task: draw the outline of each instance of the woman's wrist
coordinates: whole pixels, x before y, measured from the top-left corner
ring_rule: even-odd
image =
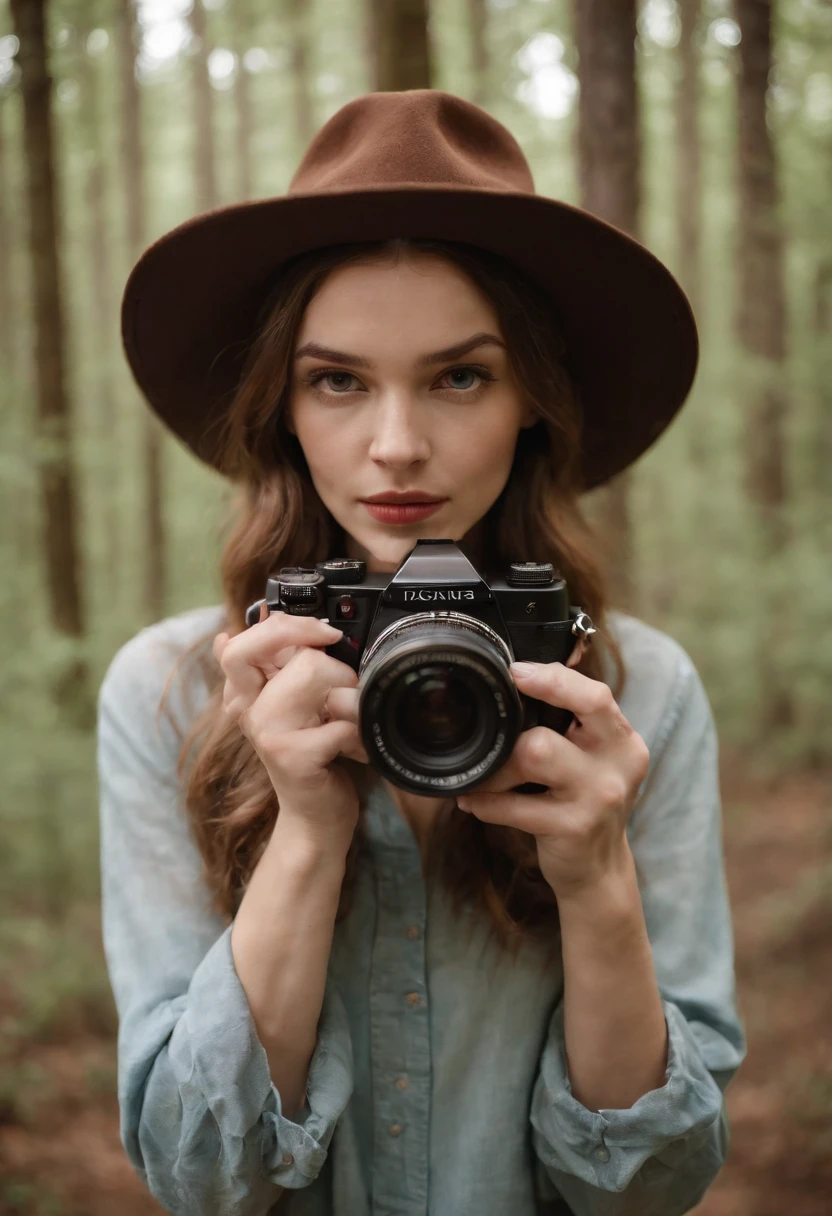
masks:
[[[277,854],[285,861],[304,870],[316,871],[322,868],[344,869],[353,833],[349,835],[340,827],[322,828],[318,825],[313,825],[300,816],[293,816],[290,811],[280,810],[267,849],[270,853]]]
[[[632,907],[634,895],[640,908],[640,897],[634,859],[628,842],[625,836],[615,855],[609,859],[604,869],[591,876],[566,884],[560,882],[554,890],[561,915],[573,913],[577,916],[582,916],[585,910],[602,907],[612,913],[617,909],[624,911]]]

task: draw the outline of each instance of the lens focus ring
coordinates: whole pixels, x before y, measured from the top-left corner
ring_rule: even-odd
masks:
[[[521,728],[524,710],[508,669],[511,657],[504,640],[483,622],[461,613],[441,610],[399,619],[383,631],[363,656],[360,672],[359,723],[362,740],[374,767],[400,788],[427,795],[449,795],[473,788],[505,762]]]
[[[421,613],[403,618],[386,627],[364,652],[359,669],[359,676],[363,673],[378,652],[392,637],[423,625],[428,622],[440,622],[478,634],[485,638],[499,649],[507,664],[512,663],[512,656],[503,638],[482,621],[464,614],[448,610]]]

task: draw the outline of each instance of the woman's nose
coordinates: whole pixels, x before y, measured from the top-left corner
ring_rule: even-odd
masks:
[[[370,458],[382,463],[403,466],[427,459],[430,453],[430,442],[425,430],[425,418],[420,416],[419,403],[403,392],[388,395],[380,402],[374,416],[374,429],[369,451]]]

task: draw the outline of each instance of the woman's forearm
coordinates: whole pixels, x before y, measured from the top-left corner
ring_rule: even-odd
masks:
[[[564,1032],[570,1083],[574,1097],[590,1110],[629,1108],[645,1093],[664,1085],[667,1062],[667,1026],[657,982],[632,856],[628,847],[619,871],[602,884],[559,899],[564,973]]]
[[[288,817],[278,816],[275,829],[255,869],[236,914],[231,935],[231,947],[236,971],[247,997],[259,1037],[266,1051],[272,1080],[281,1095],[283,1114],[293,1120],[304,1104],[308,1068],[315,1046],[338,903],[346,865],[346,849],[336,840],[327,847],[303,834]]]

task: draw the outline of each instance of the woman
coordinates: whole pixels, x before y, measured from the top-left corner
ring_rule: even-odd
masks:
[[[634,461],[682,405],[694,374],[697,336],[683,295],[668,272],[634,241],[583,212],[535,194],[526,162],[509,132],[474,105],[436,91],[360,97],[337,113],[314,139],[286,197],[230,207],[185,223],[143,254],[127,285],[123,310],[125,348],[136,379],[156,412],[196,453],[240,484],[240,514],[223,556],[224,605],[174,616],[142,631],[114,659],[99,696],[104,941],[120,1018],[119,1087],[124,1147],[141,1178],[169,1213],[258,1214],[273,1210],[352,1216],[383,1212],[446,1216],[562,1212],[674,1216],[696,1205],[722,1164],[729,1140],[722,1092],[746,1053],[734,1000],[732,938],[722,859],[715,731],[707,697],[687,654],[668,636],[605,606],[602,578],[577,497]],[[245,613],[273,569],[342,555],[364,559],[369,570],[394,572],[419,537],[460,540],[481,571],[515,560],[554,561],[598,627],[598,642],[560,662],[511,669],[519,691],[575,713],[565,736],[541,726],[523,732],[506,764],[463,799],[431,799],[402,792],[369,766],[356,726],[357,674],[326,651],[341,635],[333,623],[276,612],[245,629]],[[538,795],[513,792],[526,780],[546,787]]]

